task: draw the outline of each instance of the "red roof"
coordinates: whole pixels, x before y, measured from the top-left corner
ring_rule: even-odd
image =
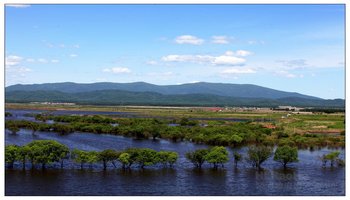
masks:
[[[270,129],[274,129],[277,128],[277,127],[271,124],[265,124],[263,127]]]

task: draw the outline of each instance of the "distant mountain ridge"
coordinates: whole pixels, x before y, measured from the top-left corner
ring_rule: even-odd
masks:
[[[41,102],[67,102],[80,104],[103,105],[147,105],[170,106],[238,106],[261,107],[276,107],[282,105],[287,105],[301,107],[345,107],[345,101],[340,99],[333,100],[311,99],[300,98],[296,97],[275,99],[231,97],[206,94],[194,94],[172,95],[165,95],[153,92],[135,92],[116,90],[100,90],[88,92],[72,93],[66,93],[58,91],[48,91],[39,90],[35,91],[14,91],[6,92],[5,99],[7,103],[18,103]]]
[[[68,82],[62,83],[51,83],[27,85],[14,85],[5,88],[5,102],[19,102],[23,103],[34,102],[70,102],[80,104],[111,105],[163,105],[186,106],[244,106],[267,107],[276,107],[282,105],[286,105],[304,107],[345,107],[345,100],[341,99],[329,100],[325,100],[320,98],[297,93],[280,91],[255,85],[247,84],[209,83],[204,82],[184,84],[180,85],[168,85],[162,86],[142,82],[126,83],[110,83],[106,82],[98,83],[84,84]]]
[[[270,99],[291,98],[291,97],[308,99],[321,100],[321,98],[311,96],[292,92],[286,92],[250,84],[240,84],[218,83],[206,83],[208,82],[191,83],[179,85],[156,85],[143,82],[125,83],[113,83],[107,82],[91,83],[81,84],[83,83],[64,82],[62,83],[51,83],[39,84],[23,85],[19,84],[6,87],[6,92],[19,91],[57,91],[65,93],[73,93],[88,92],[104,90],[116,90],[134,92],[152,92],[167,95],[205,94],[207,94],[228,97],[251,98],[263,98]]]

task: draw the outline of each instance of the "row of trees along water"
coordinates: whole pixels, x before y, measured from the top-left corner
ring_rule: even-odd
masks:
[[[95,163],[99,162],[103,164],[103,169],[106,170],[109,163],[117,167],[116,161],[120,163],[123,169],[131,168],[133,164],[137,164],[141,168],[152,165],[160,165],[164,167],[173,167],[178,158],[178,153],[171,151],[157,151],[147,148],[130,148],[125,150],[119,151],[111,149],[107,149],[99,152],[95,151],[85,151],[77,149],[70,151],[68,147],[56,141],[50,140],[35,140],[23,146],[9,145],[5,146],[5,160],[9,168],[12,168],[15,162],[20,162],[24,170],[27,162],[31,163],[32,169],[36,165],[41,165],[42,169],[45,169],[47,164],[60,163],[61,168],[63,168],[64,160],[72,159],[76,163],[80,164],[82,170],[85,164],[90,164],[90,168]],[[212,165],[215,170],[229,161],[229,153],[224,146],[215,146],[207,149],[200,149],[186,153],[186,158],[193,163],[195,167],[200,168],[206,162]],[[254,167],[260,169],[262,164],[273,154],[273,148],[265,146],[250,146],[247,153],[246,160]],[[274,160],[281,163],[285,169],[288,163],[298,162],[298,152],[297,148],[288,146],[282,146],[277,148],[274,154]],[[335,151],[320,157],[325,167],[329,162],[332,167],[335,163],[339,166],[344,166],[344,161],[339,158],[339,152]],[[233,154],[235,166],[243,160],[243,155],[236,152]]]
[[[76,149],[70,151],[68,147],[54,140],[37,140],[31,142],[24,146],[8,145],[5,148],[5,160],[9,168],[12,168],[15,162],[21,162],[24,170],[27,162],[31,163],[32,168],[39,164],[44,169],[47,164],[60,163],[61,168],[63,168],[64,160],[72,159],[75,163],[79,163],[82,169],[86,163],[91,165],[100,161],[103,165],[103,168],[106,169],[109,163],[116,167],[116,163],[117,161],[121,163],[123,168],[131,168],[133,164],[138,164],[142,169],[146,166],[160,164],[165,167],[172,167],[178,158],[178,154],[176,152],[168,151],[157,151],[147,148],[130,148],[122,151],[118,151],[111,149],[107,149],[99,152],[95,151],[87,151]]]
[[[242,122],[208,121],[205,127],[200,125],[198,120],[190,120],[187,118],[176,119],[172,120],[162,119],[119,118],[115,119],[108,117],[98,115],[92,116],[59,116],[36,114],[35,119],[43,122],[36,122],[20,120],[6,120],[5,127],[14,134],[19,131],[20,128],[31,129],[34,135],[36,131],[48,131],[57,132],[61,134],[68,134],[76,131],[81,132],[87,132],[101,134],[107,134],[120,135],[139,139],[158,138],[169,139],[173,141],[181,141],[185,140],[200,144],[228,146],[238,146],[256,144],[261,144],[269,146],[281,145],[295,146],[299,148],[332,147],[345,147],[345,139],[344,135],[334,136],[315,134],[288,134],[283,131],[283,127],[279,127],[273,131],[254,122]],[[43,123],[52,119],[55,123],[51,124]]]

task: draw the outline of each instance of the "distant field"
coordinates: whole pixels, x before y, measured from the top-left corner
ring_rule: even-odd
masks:
[[[232,118],[245,119],[258,120],[263,124],[273,124],[279,127],[283,127],[285,132],[290,133],[307,133],[308,131],[313,132],[322,132],[339,133],[345,130],[345,114],[343,113],[328,114],[322,113],[306,113],[300,114],[296,113],[288,115],[291,112],[283,111],[273,111],[269,110],[261,111],[237,111],[231,110],[211,111],[204,107],[172,107],[150,106],[112,106],[68,105],[52,105],[30,104],[22,104],[8,103],[4,105],[6,109],[30,109],[53,110],[69,110],[92,111],[127,112],[136,113],[140,116],[155,117],[168,117],[179,118],[183,117],[194,118]]]

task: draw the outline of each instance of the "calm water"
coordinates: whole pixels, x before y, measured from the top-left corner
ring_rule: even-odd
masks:
[[[30,131],[22,129],[17,135],[12,135],[6,131],[5,136],[5,144],[14,144],[23,145],[33,140],[46,139],[53,139],[70,147],[88,150],[100,150],[111,148],[120,150],[130,147],[146,147],[158,150],[167,150],[179,152],[179,160],[173,169],[163,169],[159,167],[149,167],[144,170],[136,168],[126,171],[109,166],[108,171],[103,171],[99,165],[94,165],[91,169],[86,164],[86,169],[80,170],[79,165],[67,161],[63,170],[52,167],[44,171],[40,170],[20,170],[20,165],[15,166],[13,170],[5,169],[5,195],[12,195],[345,195],[345,168],[321,168],[321,162],[316,158],[332,150],[324,149],[311,152],[306,150],[299,150],[299,163],[291,164],[288,170],[284,170],[279,163],[275,162],[271,158],[262,165],[266,170],[260,171],[253,169],[245,162],[239,163],[238,168],[234,170],[232,155],[232,151],[238,151],[245,155],[246,148],[230,150],[230,160],[223,169],[213,170],[206,164],[202,170],[196,170],[184,157],[186,152],[205,147],[205,145],[197,145],[187,142],[175,143],[164,140],[153,141],[149,140],[136,140],[119,136],[105,135],[100,135],[89,133],[77,133],[61,136],[55,133],[43,132],[38,132],[36,136],[32,136]],[[341,155],[344,158],[344,150]]]

